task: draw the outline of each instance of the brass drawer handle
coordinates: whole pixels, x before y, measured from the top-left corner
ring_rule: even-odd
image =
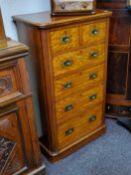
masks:
[[[92,80],[96,79],[97,77],[97,73],[93,73],[89,75],[89,79]]]
[[[64,84],[64,89],[68,89],[72,88],[72,82],[66,82],[68,83]]]
[[[92,58],[97,58],[98,56],[98,52],[94,52],[96,51],[92,52],[91,51],[90,56]]]
[[[71,37],[69,35],[65,35],[63,36],[62,36],[61,40],[62,44],[66,44],[70,42],[71,41]]]
[[[89,97],[90,100],[94,100],[98,97],[96,96],[98,95],[94,94],[90,96]]]
[[[63,65],[66,67],[68,67],[72,66],[73,63],[72,60],[68,60],[64,61]]]
[[[73,105],[71,104],[67,106],[66,106],[64,110],[66,111],[64,112],[68,112],[72,110],[73,109]]]
[[[95,121],[96,120],[96,116],[94,115],[93,115],[89,117],[88,122],[91,123]]]
[[[73,133],[74,132],[74,128],[70,128],[65,131],[65,135],[67,136]]]
[[[91,31],[91,32],[93,36],[97,36],[99,33],[99,29],[96,29],[96,28]]]

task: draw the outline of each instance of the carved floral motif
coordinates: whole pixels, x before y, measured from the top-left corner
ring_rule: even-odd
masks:
[[[12,89],[12,81],[10,76],[6,76],[4,77],[0,77],[0,95],[9,91]]]

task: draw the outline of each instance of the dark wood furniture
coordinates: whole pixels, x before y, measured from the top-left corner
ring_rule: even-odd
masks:
[[[127,8],[127,0],[112,0],[114,1],[106,0],[97,0],[97,7],[110,10],[114,13],[113,14],[111,18],[110,26],[109,45],[108,66],[107,97],[107,107],[106,109],[108,116],[113,116],[111,117],[118,116],[130,116],[131,114],[131,13]]]
[[[0,43],[0,175],[24,174],[28,174],[32,175],[41,173],[45,174],[45,165],[41,161],[41,156],[38,138],[37,139],[37,134],[34,121],[34,114],[32,102],[32,95],[30,90],[27,69],[26,69],[24,57],[28,55],[28,48],[24,45],[13,41],[8,39],[2,39]]]
[[[41,145],[45,153],[46,153],[52,162],[60,159],[74,151],[104,133],[106,127],[104,121],[105,96],[106,76],[107,56],[108,34],[108,28],[110,12],[105,11],[97,11],[96,15],[67,17],[50,17],[50,12],[41,13],[17,16],[13,17],[13,18],[16,23],[20,40],[25,43],[30,47],[30,58],[36,70],[38,91],[44,131],[43,137],[41,139]]]

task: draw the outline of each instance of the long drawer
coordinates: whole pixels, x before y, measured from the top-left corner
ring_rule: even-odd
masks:
[[[106,57],[105,46],[105,44],[101,44],[98,46],[93,46],[89,47],[76,51],[70,52],[60,55],[57,56],[53,58],[52,64],[53,68],[53,72],[55,77],[59,75],[68,73],[68,74],[72,72],[72,71],[79,70],[83,67],[87,66],[85,65],[91,66],[98,65],[104,61],[105,61]]]
[[[74,74],[71,74],[65,77],[63,77],[59,79],[54,80],[55,91],[55,95],[56,101],[60,99],[65,97],[74,93],[78,93],[81,89],[86,88],[93,84],[96,84],[104,80],[105,72],[105,64],[102,64],[102,65],[94,67],[89,69],[85,69]]]
[[[77,114],[70,120],[59,126],[57,130],[58,138],[58,147],[60,148],[64,148],[64,147],[69,145],[73,143],[84,136],[88,135],[89,134],[96,129],[100,127],[103,121],[102,119],[103,115],[103,107],[102,105],[98,105],[90,108],[89,106],[88,109],[85,113]]]
[[[104,98],[104,89],[102,84],[98,85],[100,86],[94,87],[93,87],[78,94],[73,94],[73,95],[63,99],[57,102],[56,103],[56,116],[57,122],[58,124],[67,120],[71,118],[77,114],[79,114],[81,112],[86,110],[89,105],[95,105],[102,102]]]

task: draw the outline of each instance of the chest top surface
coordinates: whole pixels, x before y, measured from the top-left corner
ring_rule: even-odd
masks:
[[[88,21],[100,18],[100,17],[102,18],[103,17],[107,17],[111,16],[112,12],[110,11],[101,10],[97,10],[95,14],[91,15],[74,16],[66,17],[51,17],[50,12],[44,12],[31,14],[23,15],[13,16],[14,21],[18,21],[29,24],[30,25],[41,28],[47,28],[54,27],[59,25],[72,24],[70,23],[81,22]]]

